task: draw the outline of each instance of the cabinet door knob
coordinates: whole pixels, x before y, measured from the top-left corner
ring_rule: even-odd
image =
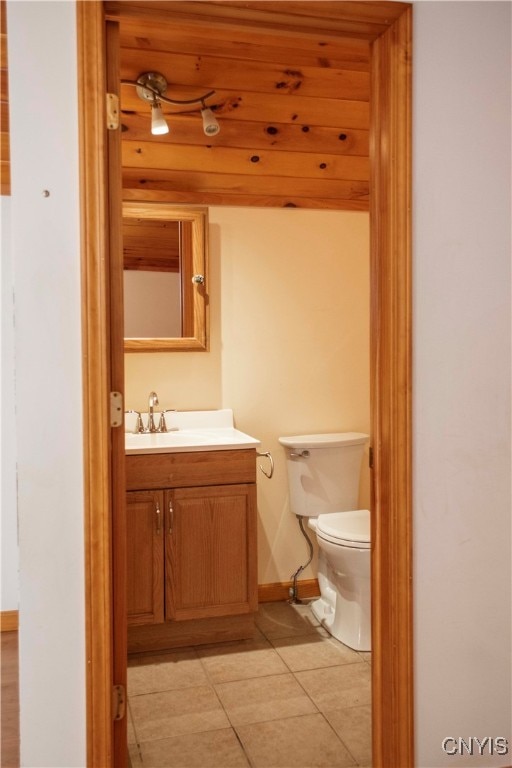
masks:
[[[161,511],[159,507],[159,504],[160,503],[156,502],[156,507],[155,511],[156,517],[156,527],[157,533],[161,533]]]
[[[173,500],[169,501],[169,533],[172,534],[173,528],[173,521],[174,513],[172,501]]]

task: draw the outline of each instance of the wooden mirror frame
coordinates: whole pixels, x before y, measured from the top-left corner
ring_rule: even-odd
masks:
[[[169,221],[178,221],[184,225],[181,236],[181,251],[187,255],[182,261],[181,270],[182,321],[183,334],[181,337],[169,338],[162,337],[152,338],[143,337],[137,338],[125,338],[124,345],[125,352],[199,351],[207,351],[209,339],[208,314],[207,272],[208,268],[208,217],[206,208],[195,208],[165,203],[155,203],[123,202],[123,218],[140,218]],[[194,276],[203,278],[204,282],[194,282]]]

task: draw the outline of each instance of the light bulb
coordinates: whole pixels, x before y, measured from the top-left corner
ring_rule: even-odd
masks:
[[[154,135],[161,135],[165,134],[169,132],[169,128],[165,119],[159,102],[155,99],[151,106],[151,133]]]
[[[220,129],[220,126],[211,109],[209,108],[203,108],[201,112],[203,123],[203,127],[204,133],[208,136],[213,136],[219,133]]]

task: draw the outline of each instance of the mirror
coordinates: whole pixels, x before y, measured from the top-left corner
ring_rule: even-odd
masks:
[[[124,202],[122,219],[124,280],[124,323],[125,351],[132,352],[164,351],[169,350],[188,351],[208,349],[207,245],[207,209],[158,203]]]

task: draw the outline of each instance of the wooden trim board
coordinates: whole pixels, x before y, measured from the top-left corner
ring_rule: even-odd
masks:
[[[0,632],[17,631],[19,626],[19,614],[18,610],[11,610],[7,611],[0,611]]]
[[[291,580],[286,582],[281,582],[258,585],[258,599],[259,603],[283,601],[287,600],[290,596],[290,590],[294,584]],[[297,590],[299,599],[308,599],[319,596],[320,592],[317,579],[303,580],[297,582]]]
[[[83,371],[85,519],[86,645],[87,765],[107,768],[113,764],[112,682],[113,676],[112,639],[113,634],[112,607],[112,560],[110,453],[109,384],[110,376],[107,259],[107,181],[105,131],[105,36],[102,2],[77,0],[79,96],[82,284],[82,357]]]
[[[372,640],[373,766],[414,766],[412,595],[412,538],[411,393],[412,389],[411,330],[411,59],[412,9],[408,9],[373,43],[371,56],[372,66],[370,152],[372,163],[370,225],[371,343],[371,425],[373,456],[372,487]]]

